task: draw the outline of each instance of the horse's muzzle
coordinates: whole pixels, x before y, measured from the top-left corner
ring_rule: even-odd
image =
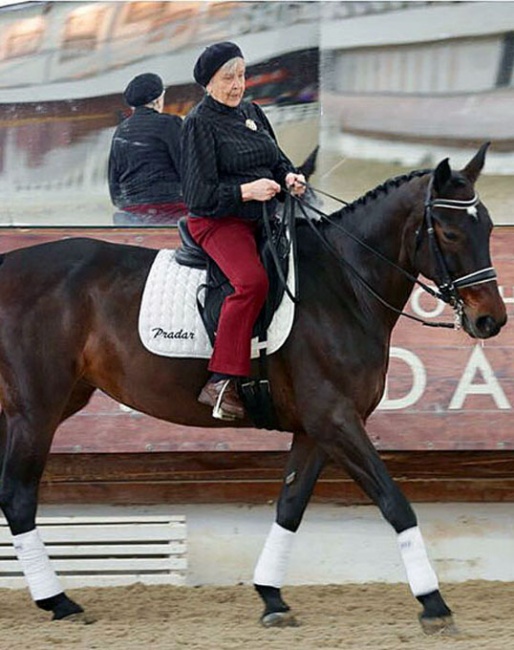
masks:
[[[468,332],[472,337],[484,339],[492,337],[497,335],[505,324],[507,319],[506,317],[500,322],[488,315],[478,318],[472,325]]]
[[[505,305],[499,293],[496,282],[460,290],[460,294],[464,302],[464,311],[462,321],[463,327],[467,334],[474,338],[486,339],[497,335],[508,320]]]

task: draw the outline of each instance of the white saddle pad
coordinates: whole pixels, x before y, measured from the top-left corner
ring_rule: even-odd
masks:
[[[144,290],[139,315],[139,335],[144,346],[154,354],[171,357],[210,358],[212,349],[206,330],[198,312],[196,300],[198,286],[206,281],[206,271],[180,265],[174,260],[175,250],[165,249],[159,251],[150,270]],[[260,345],[266,347],[268,355],[274,353],[282,346],[290,333],[294,316],[294,302],[285,294],[275,314],[268,330],[268,340]],[[288,281],[288,287],[294,292],[294,265],[291,260]],[[252,359],[259,355],[259,341],[255,337],[252,341]]]

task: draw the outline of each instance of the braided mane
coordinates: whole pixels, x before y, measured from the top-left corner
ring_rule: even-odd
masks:
[[[391,178],[387,180],[373,189],[368,191],[362,196],[358,198],[348,205],[342,208],[339,212],[340,216],[349,212],[353,212],[358,207],[366,204],[370,201],[375,200],[382,194],[388,194],[391,189],[396,188],[406,183],[415,178],[431,173],[432,170],[428,169],[422,170],[415,170],[405,174]]]

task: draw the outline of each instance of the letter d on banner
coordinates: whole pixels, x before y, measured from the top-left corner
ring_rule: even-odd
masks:
[[[404,396],[393,399],[388,398],[388,389],[389,377],[386,378],[386,382],[384,394],[376,410],[397,410],[404,409],[416,403],[422,396],[426,387],[426,381],[427,381],[425,368],[418,356],[411,351],[403,348],[391,347],[390,352],[390,359],[399,359],[404,362],[409,366],[411,372],[412,382],[410,389]]]

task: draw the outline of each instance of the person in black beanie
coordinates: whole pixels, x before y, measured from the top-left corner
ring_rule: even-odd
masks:
[[[188,213],[183,201],[180,177],[180,140],[182,121],[180,117],[163,113],[165,92],[162,79],[154,73],[144,73],[133,78],[127,86],[123,94],[125,102],[134,112],[117,127],[112,138],[108,168],[109,189],[112,202],[121,211],[114,216],[114,224],[139,224],[146,225],[173,224]]]
[[[225,274],[235,291],[224,300],[219,320],[213,352],[209,365],[212,375],[198,397],[199,401],[213,408],[213,416],[227,419],[242,418],[245,414],[234,381],[235,377],[247,377],[250,373],[252,329],[268,293],[268,279],[258,254],[255,235],[264,202],[271,215],[275,212],[277,196],[285,186],[298,195],[304,192],[306,181],[279,147],[271,125],[259,105],[242,100],[245,89],[245,62],[240,48],[233,42],[220,42],[207,47],[197,59],[194,69],[194,78],[206,91],[206,95],[185,118],[182,136],[182,172],[184,199],[189,209],[188,226],[192,237],[214,260]]]

